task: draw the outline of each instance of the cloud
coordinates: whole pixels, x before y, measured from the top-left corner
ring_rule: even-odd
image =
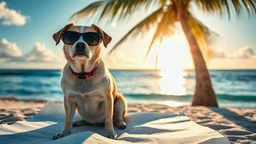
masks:
[[[213,52],[213,58],[218,58],[216,59],[220,58],[218,59],[224,58],[239,59],[245,59],[256,58],[256,54],[253,49],[254,48],[252,48],[249,46],[245,46],[240,48],[235,52],[230,54],[228,54],[222,50],[214,51]]]
[[[238,49],[238,53],[237,51],[233,56],[235,58],[247,59],[250,58],[254,57],[256,54],[250,46],[245,46],[243,47]]]
[[[34,45],[32,50],[26,54],[24,55],[22,55],[22,51],[21,50],[16,44],[16,43],[9,42],[6,38],[3,38],[0,42],[0,60],[3,60],[9,62],[52,62],[50,63],[59,62],[58,58],[55,56],[53,52],[45,47],[46,46],[40,43],[41,42],[36,42]]]
[[[41,44],[40,42],[36,42],[34,45],[32,50],[23,56],[19,57],[17,57],[10,59],[10,62],[37,62],[35,63],[40,62],[49,62],[53,63],[55,62],[59,62],[59,61],[52,51],[46,48],[45,45]]]
[[[18,57],[22,55],[21,49],[15,44],[17,43],[8,42],[8,40],[4,38],[0,41],[0,58],[11,58]]]
[[[219,50],[217,51],[213,51],[213,58],[225,58],[226,56],[225,52],[223,50]]]
[[[15,25],[20,26],[25,25],[27,21],[30,18],[27,16],[25,16],[21,14],[22,13],[16,11],[12,9],[7,8],[7,6],[6,2],[2,1],[1,3],[0,1],[0,19],[3,19],[2,24],[5,25]]]

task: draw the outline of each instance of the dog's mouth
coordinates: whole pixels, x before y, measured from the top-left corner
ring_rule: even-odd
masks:
[[[87,55],[85,52],[78,52],[76,53],[72,56],[73,58],[78,57],[88,56]]]
[[[89,58],[89,55],[84,52],[77,52],[71,57],[73,58],[77,58],[75,57],[80,58]]]

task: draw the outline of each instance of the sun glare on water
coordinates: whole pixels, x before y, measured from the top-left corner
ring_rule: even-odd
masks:
[[[161,70],[159,74],[162,77],[159,82],[160,86],[160,94],[173,95],[182,95],[186,94],[185,81],[186,83],[184,76],[188,74],[184,70],[183,72],[181,65],[181,61],[183,60],[182,56],[184,55],[183,52],[180,47],[181,47],[180,43],[182,43],[182,39],[179,37],[174,37],[170,39],[169,38],[165,38],[160,46],[159,52],[159,56],[158,65]]]
[[[162,69],[160,73],[160,75],[163,77],[160,80],[160,84],[161,94],[174,95],[182,95],[186,94],[186,88],[184,87],[185,81],[185,79],[183,77],[186,73],[181,70],[183,69]]]

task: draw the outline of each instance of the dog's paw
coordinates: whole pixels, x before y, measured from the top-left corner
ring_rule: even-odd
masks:
[[[111,139],[115,139],[116,141],[117,137],[117,134],[114,132],[108,132],[107,135],[107,137]]]
[[[126,127],[126,123],[122,121],[120,122],[116,122],[115,125],[118,129],[125,129]]]
[[[62,132],[58,133],[53,136],[53,140],[61,138],[70,134],[71,132],[71,130],[63,130]]]

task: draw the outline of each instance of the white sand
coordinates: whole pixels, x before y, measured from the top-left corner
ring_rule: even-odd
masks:
[[[153,104],[129,104],[128,109],[128,113],[145,111],[150,112],[184,112],[187,117],[199,124],[213,129],[228,137],[232,143],[245,143],[243,144],[256,143],[256,109],[248,109],[226,108],[219,108],[197,107],[184,106],[180,107],[171,107],[163,105]],[[18,99],[12,98],[0,98],[0,124],[6,123],[11,124],[17,121],[26,119],[31,117],[38,113],[43,106],[47,102],[42,100],[40,101],[30,100],[22,101]]]

